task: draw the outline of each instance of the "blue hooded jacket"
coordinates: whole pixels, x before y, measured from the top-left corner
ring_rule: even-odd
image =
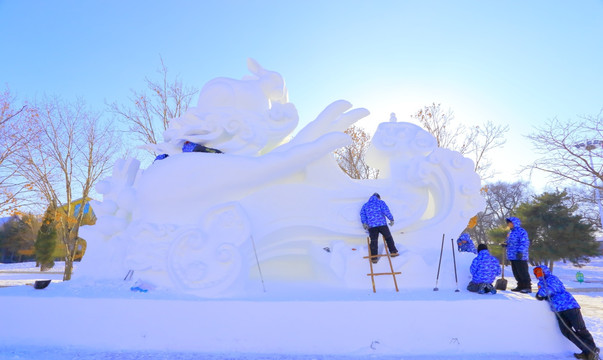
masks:
[[[521,227],[521,222],[519,218],[515,217],[510,217],[505,220],[512,222],[514,227],[510,231],[507,238],[507,260],[523,260],[527,261],[529,258],[529,251],[530,241],[528,237],[527,231]],[[522,258],[520,259],[517,258],[517,253],[522,253]]]
[[[487,249],[480,251],[473,261],[470,267],[470,272],[472,276],[472,282],[479,284],[480,283],[486,283],[491,284],[495,279],[501,272],[501,268],[498,259],[491,255]]]
[[[559,278],[552,274],[546,265],[541,265],[535,268],[541,268],[543,273],[543,277],[538,278],[538,287],[539,289],[536,295],[542,297],[548,297],[549,305],[554,312],[558,312],[571,309],[581,309],[575,298],[565,289],[565,287]]]
[[[387,224],[386,218],[393,221],[394,219],[388,207],[384,201],[378,198],[376,194],[375,194],[370,197],[368,202],[363,205],[360,214],[361,220],[363,224],[367,224],[369,228],[383,226]]]
[[[459,251],[464,252],[470,252],[476,254],[477,254],[477,251],[473,242],[468,233],[462,233],[458,239],[457,241],[458,249]],[[462,242],[465,241],[465,243]]]
[[[192,152],[194,148],[197,144],[187,141],[183,144],[182,149],[182,151],[185,152]]]

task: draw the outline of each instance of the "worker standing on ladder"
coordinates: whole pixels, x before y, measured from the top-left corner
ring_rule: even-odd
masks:
[[[360,214],[361,219],[364,229],[368,230],[370,239],[370,256],[378,255],[378,242],[379,234],[383,235],[389,250],[390,256],[395,257],[399,255],[395,245],[393,238],[387,224],[387,219],[391,220],[388,225],[393,226],[394,222],[394,218],[385,202],[380,197],[379,193],[374,193],[362,207]],[[373,263],[377,263],[379,259],[378,256],[370,259]]]

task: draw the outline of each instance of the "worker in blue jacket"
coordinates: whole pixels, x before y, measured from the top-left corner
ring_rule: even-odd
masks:
[[[559,327],[563,335],[578,347],[583,352],[574,354],[576,358],[581,359],[594,360],[598,359],[599,349],[596,345],[592,336],[586,328],[580,309],[579,305],[575,299],[566,289],[560,279],[551,273],[547,266],[541,265],[534,268],[533,272],[538,280],[538,290],[536,294],[536,299],[541,300],[547,300],[551,309],[556,315]]]
[[[478,252],[475,247],[473,241],[468,233],[462,233],[458,239],[457,238],[458,251],[461,252],[470,252],[475,254],[479,253]]]
[[[498,260],[490,254],[486,244],[479,244],[477,249],[478,255],[474,258],[470,267],[470,271],[472,278],[466,289],[472,292],[477,292],[481,294],[487,293],[496,294],[496,290],[492,284],[495,279],[501,272],[501,268]]]
[[[395,257],[398,256],[398,251],[396,247],[392,236],[387,224],[387,219],[391,220],[388,225],[393,226],[394,222],[394,218],[385,202],[380,197],[379,193],[374,193],[362,207],[360,213],[361,221],[365,230],[369,231],[370,243],[370,252],[371,256],[378,255],[378,240],[379,234],[382,234],[385,239],[391,257]],[[377,263],[380,257],[372,257],[371,260],[373,263]]]
[[[506,244],[502,244],[507,247],[507,258],[511,263],[513,274],[517,282],[517,287],[510,290],[525,293],[531,293],[531,280],[528,266],[530,241],[526,230],[522,228],[520,219],[516,217],[510,217],[506,219],[506,221],[510,231],[508,235]]]

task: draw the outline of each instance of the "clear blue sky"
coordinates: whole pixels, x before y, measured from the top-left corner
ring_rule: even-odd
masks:
[[[300,113],[300,127],[311,120],[330,102],[342,98],[370,110],[372,116],[361,124],[371,130],[395,111],[399,121],[409,121],[412,113],[433,102],[453,111],[459,123],[476,124],[489,120],[509,125],[508,144],[494,156],[501,180],[515,181],[516,163],[526,163],[530,142],[523,137],[549,118],[569,119],[585,114],[596,115],[603,107],[603,0],[531,1],[435,1],[429,0],[399,1],[124,1],[0,0],[0,85],[5,84],[22,99],[31,99],[46,94],[71,99],[81,95],[92,107],[102,110],[105,102],[124,102],[131,89],[144,90],[144,77],[155,77],[161,55],[171,75],[178,75],[186,84],[200,87],[209,79],[219,76],[239,78],[247,74],[246,57],[253,57],[266,68],[280,72],[286,78],[290,97]],[[535,184],[542,187],[547,180],[538,179]]]

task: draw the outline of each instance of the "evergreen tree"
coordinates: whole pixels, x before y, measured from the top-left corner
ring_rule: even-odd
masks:
[[[598,256],[598,245],[594,235],[595,229],[592,224],[581,216],[574,214],[577,209],[576,205],[572,205],[570,197],[566,191],[550,193],[546,192],[534,198],[532,202],[521,204],[517,210],[517,215],[522,221],[522,226],[528,233],[531,241],[530,250],[530,260],[533,265],[540,264],[545,264],[552,270],[554,261],[569,261],[579,266],[590,261],[590,257]]]
[[[14,216],[0,227],[0,261],[5,262],[10,262],[31,261],[33,256],[27,254],[33,247],[35,240],[32,230],[37,226],[34,215],[26,214],[21,217]]]
[[[39,263],[41,271],[50,270],[54,265],[54,252],[57,241],[57,233],[55,221],[56,213],[56,205],[52,202],[48,207],[45,213],[42,224],[38,232],[35,244],[35,249],[36,261]]]
[[[488,230],[488,244],[489,252],[494,256],[498,258],[501,263],[503,258],[503,253],[507,250],[500,245],[507,242],[507,238],[506,237],[508,233],[508,228],[500,226],[495,228]],[[508,263],[508,259],[505,259],[505,262]]]

